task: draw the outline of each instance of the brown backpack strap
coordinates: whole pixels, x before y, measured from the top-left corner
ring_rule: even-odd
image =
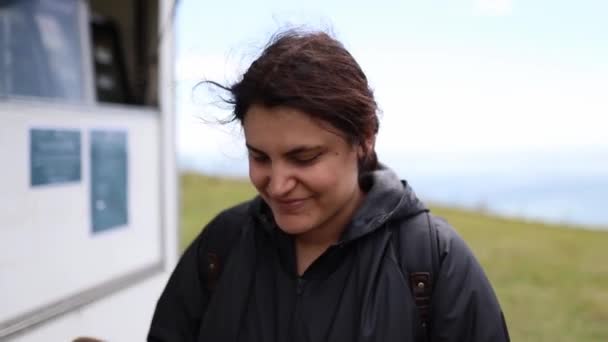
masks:
[[[201,255],[203,262],[203,270],[206,278],[204,282],[210,295],[215,291],[218,283],[231,252],[233,246],[239,238],[242,233],[242,227],[247,224],[239,221],[239,217],[223,216],[217,219],[216,225],[206,232],[206,252]]]
[[[210,292],[214,291],[220,275],[221,273],[221,266],[220,259],[216,253],[212,252],[207,252],[207,287]]]
[[[410,286],[418,312],[419,318],[419,326],[418,328],[422,337],[422,341],[428,341],[430,337],[428,331],[430,320],[430,309],[432,290],[432,282],[430,273],[426,272],[415,272],[410,274]]]
[[[429,342],[432,326],[432,317],[431,313],[432,295],[434,287],[434,281],[439,269],[439,257],[436,228],[432,224],[430,214],[426,210],[399,224],[393,231],[396,236],[398,259],[403,273],[409,281],[410,290],[414,298],[418,316],[418,323],[415,342]]]

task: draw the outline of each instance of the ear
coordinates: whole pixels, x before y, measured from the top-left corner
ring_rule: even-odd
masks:
[[[374,135],[368,138],[367,138],[359,144],[358,143],[357,150],[357,155],[359,159],[365,158],[371,151],[374,151],[375,145],[376,136]]]
[[[366,155],[372,151],[374,151],[375,147],[376,135],[371,135],[373,136],[368,137],[363,143],[365,155]]]

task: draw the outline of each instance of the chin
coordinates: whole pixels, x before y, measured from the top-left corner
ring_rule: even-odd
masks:
[[[314,228],[314,225],[311,220],[305,217],[301,217],[289,215],[275,215],[275,221],[280,229],[286,233],[292,235],[296,235],[308,232]]]

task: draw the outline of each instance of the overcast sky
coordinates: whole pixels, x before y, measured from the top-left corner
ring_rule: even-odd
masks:
[[[223,167],[246,162],[242,139],[238,129],[201,123],[197,116],[229,115],[207,105],[204,92],[192,92],[194,84],[204,78],[230,82],[247,68],[271,35],[282,27],[298,25],[332,30],[359,62],[369,79],[383,113],[377,147],[381,159],[388,163],[404,155],[441,154],[465,154],[481,152],[608,146],[606,119],[608,112],[608,21],[608,1],[519,0],[331,1],[217,1],[181,0],[177,17],[177,55],[178,146],[181,159],[205,161]]]

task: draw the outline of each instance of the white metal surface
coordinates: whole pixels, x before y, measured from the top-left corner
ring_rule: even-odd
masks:
[[[159,110],[121,106],[74,106],[42,101],[0,101],[0,285],[0,341],[70,341],[79,336],[91,336],[107,341],[144,341],[155,304],[178,257],[178,199],[175,141],[175,121],[173,97],[173,25],[166,25],[174,1],[160,1],[159,27],[165,30],[160,46],[159,67]],[[91,234],[89,199],[89,138],[91,129],[110,129],[128,132],[128,197],[129,221],[127,225],[95,235]],[[34,187],[29,185],[29,128],[61,128],[81,131],[81,180],[75,183]],[[10,332],[1,324],[16,317],[18,321]]]
[[[30,103],[11,105],[5,103],[0,109],[0,116],[3,121],[0,131],[3,140],[0,146],[0,155],[5,163],[13,166],[4,169],[0,185],[6,195],[0,197],[0,245],[2,249],[0,256],[0,278],[6,279],[0,283],[0,321],[34,310],[60,299],[69,297],[99,284],[161,261],[160,226],[160,140],[159,117],[156,112],[145,112],[141,110],[115,109],[61,106],[57,109],[52,105],[41,106]],[[128,174],[128,225],[93,234],[90,201],[90,165],[89,137],[92,129],[117,130],[127,132]],[[82,168],[80,181],[31,187],[29,183],[29,132],[30,128],[67,129],[81,131],[81,154]]]

